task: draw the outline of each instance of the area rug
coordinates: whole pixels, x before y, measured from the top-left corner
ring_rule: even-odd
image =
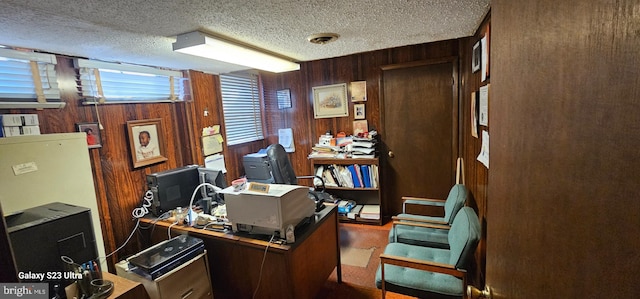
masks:
[[[372,247],[367,249],[362,248],[346,247],[341,247],[340,252],[341,264],[366,268],[368,264],[372,254],[376,248]]]

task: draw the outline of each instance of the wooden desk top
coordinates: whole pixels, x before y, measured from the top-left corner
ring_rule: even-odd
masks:
[[[114,292],[107,299],[116,299],[114,298],[123,299],[149,299],[148,295],[142,284],[107,272],[102,273],[104,280],[108,280],[114,282]]]
[[[296,232],[296,242],[292,244],[284,244],[272,243],[269,245],[269,236],[263,235],[252,235],[247,233],[237,232],[235,233],[230,230],[227,232],[223,232],[214,230],[192,227],[184,225],[175,225],[171,226],[172,222],[165,220],[161,220],[157,221],[156,218],[141,218],[142,223],[159,226],[163,228],[170,228],[174,232],[187,232],[224,240],[231,242],[240,242],[249,245],[254,245],[260,247],[264,247],[268,245],[270,250],[277,250],[288,251],[294,248],[308,237],[313,231],[317,227],[328,218],[331,213],[337,213],[337,206],[333,204],[324,204],[327,206],[322,211],[314,213],[309,223]]]

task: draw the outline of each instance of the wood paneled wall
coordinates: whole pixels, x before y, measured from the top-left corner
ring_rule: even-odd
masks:
[[[490,84],[490,75],[485,82],[481,82],[481,71],[472,73],[472,52],[474,44],[489,32],[488,38],[490,39],[490,16],[488,14],[473,37],[462,39],[460,45],[461,58],[460,63],[461,77],[460,121],[461,155],[464,161],[465,184],[471,192],[471,199],[467,204],[475,209],[481,222],[482,232],[482,237],[476,251],[474,279],[474,284],[481,288],[484,284],[484,275],[486,267],[487,208],[488,192],[487,194],[489,169],[477,160],[482,144],[482,130],[490,132],[490,126],[477,126],[477,138],[472,136],[471,117],[471,96],[473,92],[478,93],[480,87]]]

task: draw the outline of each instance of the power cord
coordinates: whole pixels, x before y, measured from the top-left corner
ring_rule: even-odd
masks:
[[[255,298],[257,293],[260,286],[262,275],[264,263],[266,259],[267,252],[275,236],[275,233],[274,233],[268,243],[265,249],[263,257],[261,264],[259,275],[259,279],[257,283],[257,285],[252,298]]]

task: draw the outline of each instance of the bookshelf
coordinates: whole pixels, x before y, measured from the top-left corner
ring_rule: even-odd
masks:
[[[352,200],[356,202],[356,205],[373,205],[379,207],[380,213],[376,219],[370,219],[360,215],[354,215],[350,216],[339,214],[338,219],[342,222],[361,223],[382,225],[382,206],[379,179],[379,158],[310,158],[313,168],[315,174],[320,166],[325,170],[331,166],[337,166],[341,169],[356,165],[360,167],[364,166],[369,169],[369,177],[376,182],[371,181],[366,185],[369,187],[362,187],[364,183],[359,187],[335,186],[325,185],[326,192],[338,198],[345,200]]]

